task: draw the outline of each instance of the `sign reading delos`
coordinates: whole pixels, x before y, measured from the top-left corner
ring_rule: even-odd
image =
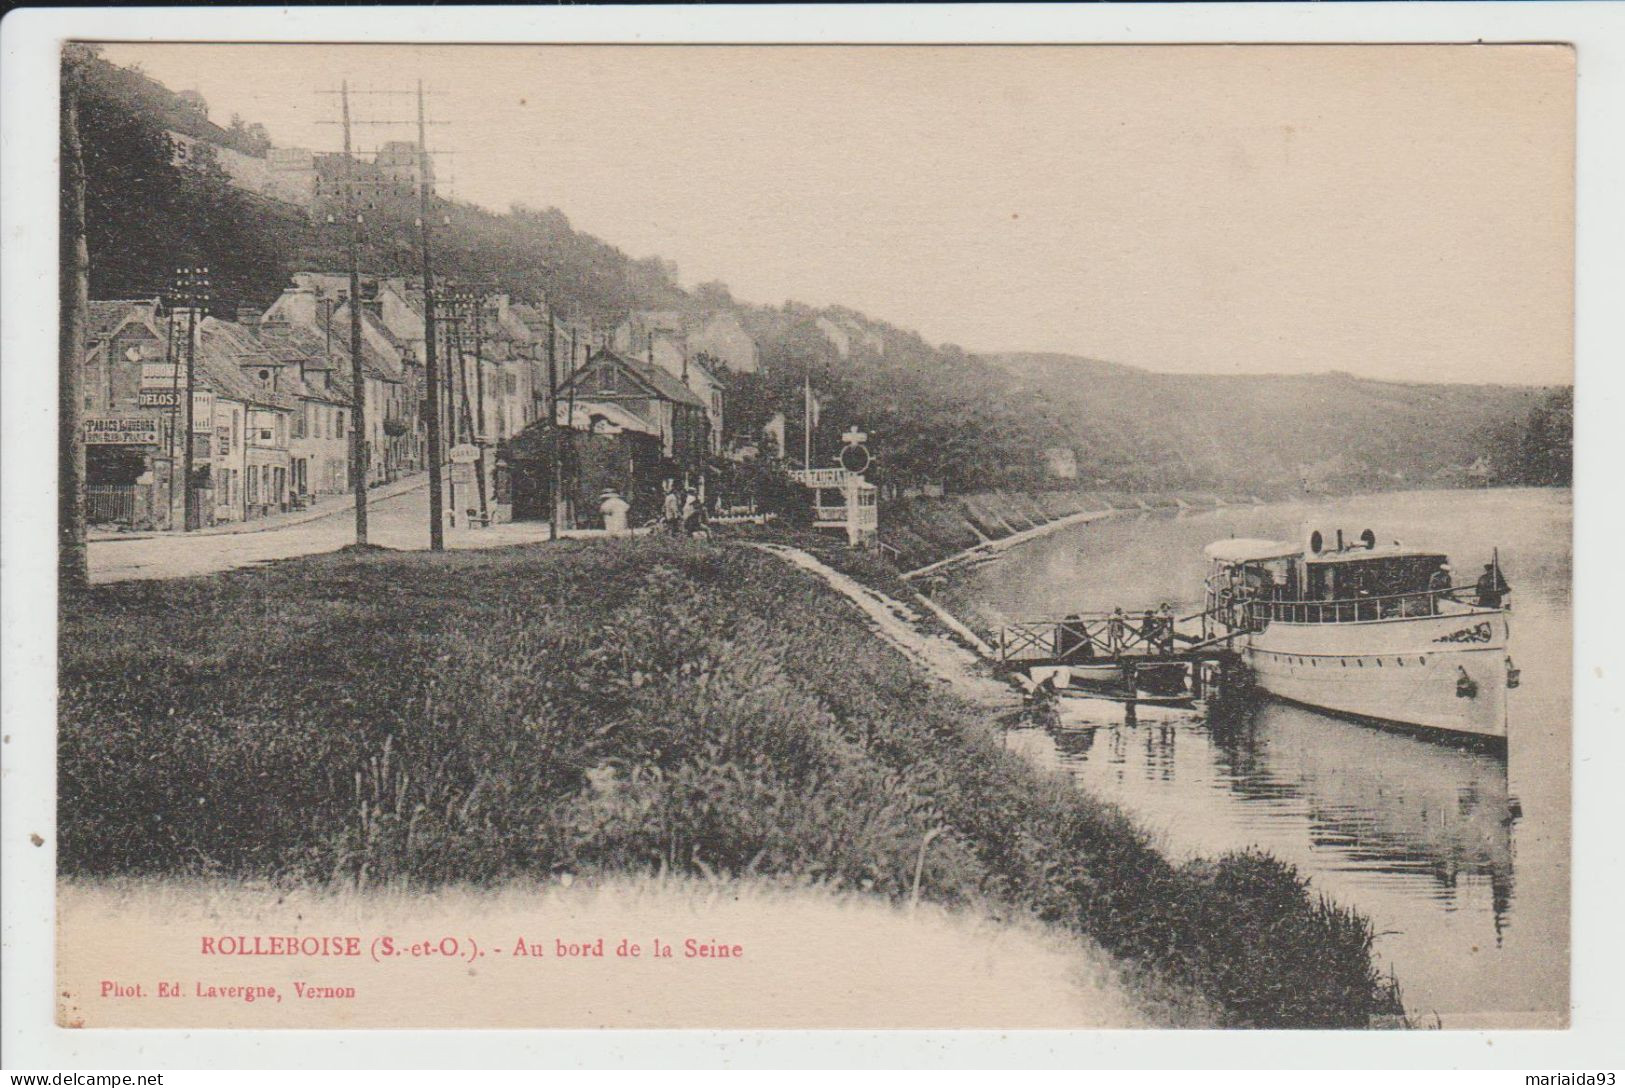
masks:
[[[472,464],[480,460],[480,449],[476,445],[464,443],[452,447],[448,454],[449,459],[453,465]]]
[[[159,441],[159,423],[155,418],[137,417],[90,417],[84,421],[84,441],[91,445],[157,445]]]

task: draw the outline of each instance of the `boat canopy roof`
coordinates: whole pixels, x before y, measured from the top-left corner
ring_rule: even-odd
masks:
[[[1204,553],[1210,560],[1225,563],[1257,562],[1299,556],[1304,551],[1301,546],[1286,542],[1254,538],[1231,538],[1213,542],[1206,546]]]
[[[1389,559],[1418,558],[1434,559],[1442,562],[1447,560],[1447,556],[1439,551],[1393,544],[1376,546],[1372,548],[1354,547],[1339,551],[1329,551],[1307,557],[1308,563],[1348,563]]]

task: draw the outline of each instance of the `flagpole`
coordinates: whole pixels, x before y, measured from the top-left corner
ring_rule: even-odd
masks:
[[[804,373],[804,468],[811,470],[811,452],[812,436],[811,413],[811,400],[810,369]]]

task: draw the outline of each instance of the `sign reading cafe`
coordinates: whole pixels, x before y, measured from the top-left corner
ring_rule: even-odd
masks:
[[[159,445],[159,421],[153,418],[141,417],[89,417],[84,422],[85,444],[90,445]]]

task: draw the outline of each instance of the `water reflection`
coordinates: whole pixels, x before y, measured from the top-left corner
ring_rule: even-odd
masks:
[[[1189,797],[1193,805],[1211,805],[1210,788],[1220,788],[1247,810],[1238,816],[1247,828],[1269,830],[1268,823],[1285,818],[1306,829],[1310,847],[1321,856],[1317,868],[1425,882],[1430,897],[1453,910],[1465,881],[1487,882],[1496,943],[1504,936],[1514,892],[1513,827],[1521,809],[1509,790],[1505,760],[1496,755],[1451,747],[1269,701],[1211,721],[1203,712],[1148,716],[1132,707],[1116,709],[1122,723],[1110,726],[1091,719],[1112,715],[1109,703],[1069,715],[1046,729],[1055,762],[1085,782],[1103,773],[1119,784],[1133,776],[1147,783],[1173,784],[1183,773],[1200,788]]]
[[[1494,755],[1472,752],[1269,703],[1213,734],[1217,764],[1238,795],[1247,799],[1275,799],[1287,794],[1305,799],[1314,847],[1340,855],[1341,868],[1400,876],[1422,876],[1432,881],[1436,899],[1453,909],[1464,876],[1488,881],[1497,945],[1503,937],[1513,893],[1512,829],[1518,807],[1509,795],[1505,761]]]

